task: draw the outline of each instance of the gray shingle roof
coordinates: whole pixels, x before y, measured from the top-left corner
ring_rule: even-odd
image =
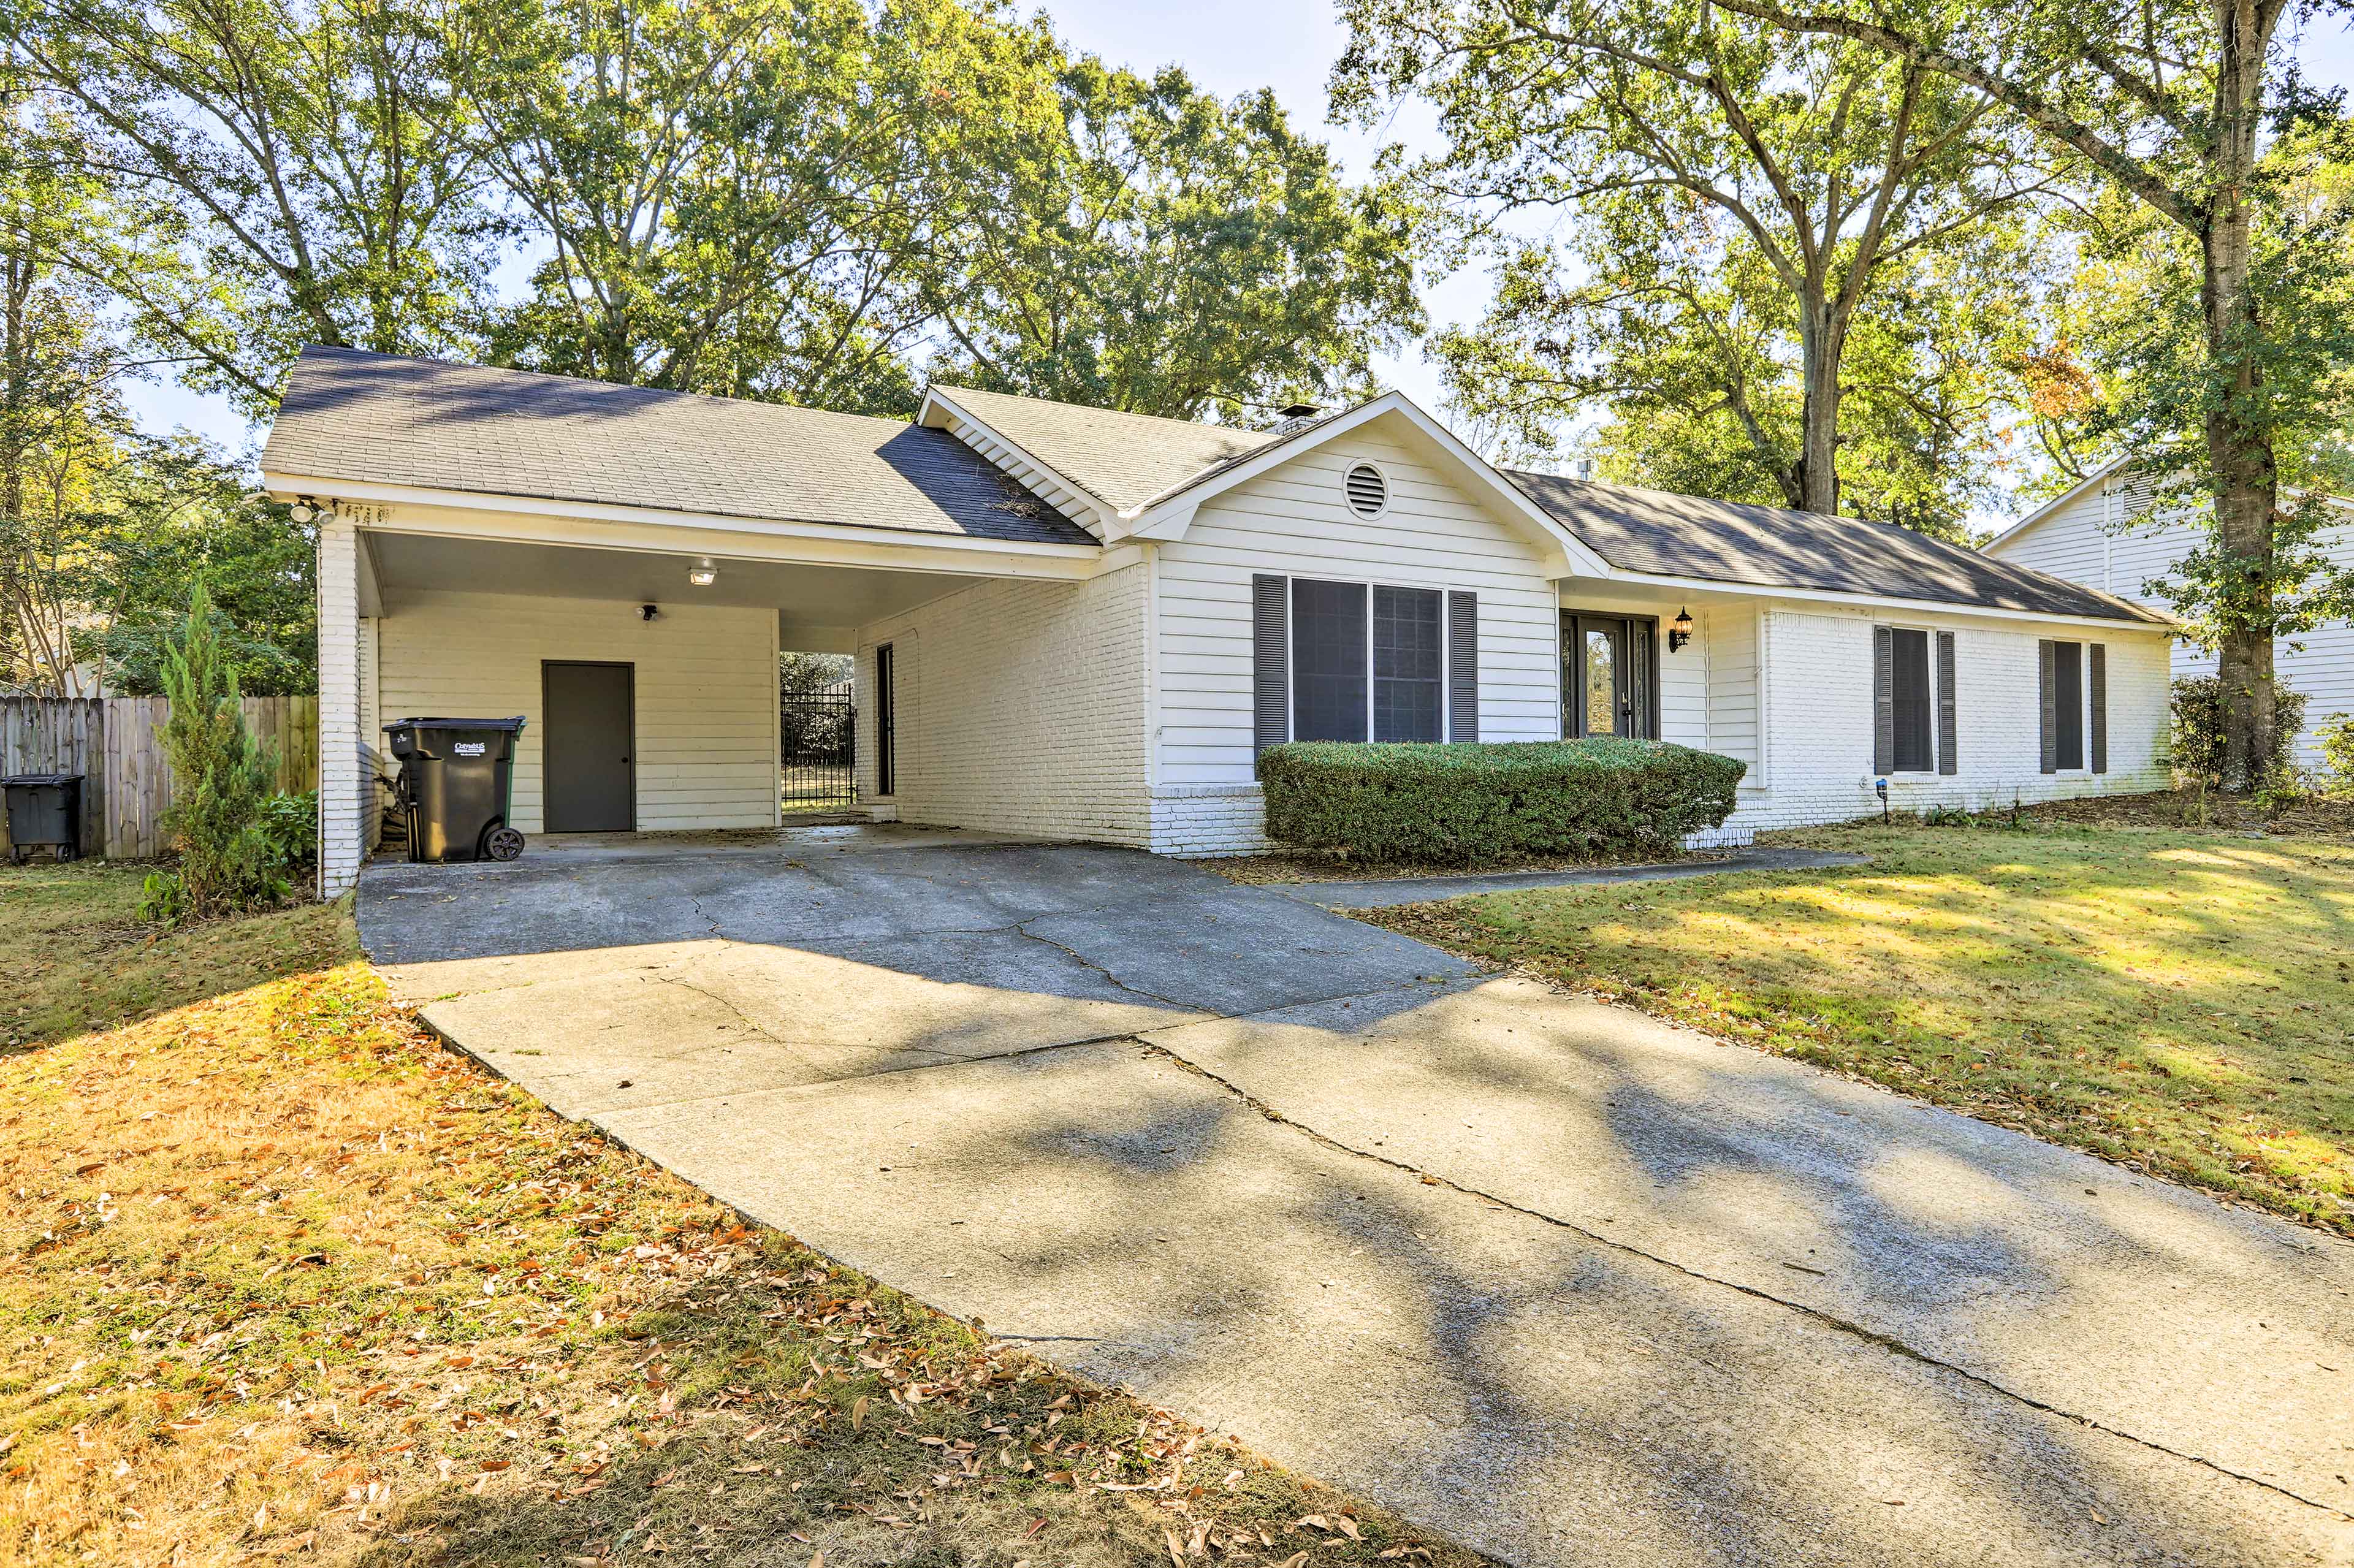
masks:
[[[1054,471],[1120,511],[1133,508],[1176,485],[1205,476],[1204,471],[1243,458],[1278,438],[1270,433],[1078,406],[943,385],[938,391]]]
[[[1613,485],[1506,469],[1506,477],[1612,566],[1622,570],[1763,587],[1779,587],[2161,624],[2163,618],[2089,588],[1986,556],[1896,525]]]
[[[264,470],[325,480],[387,483],[779,521],[818,523],[1017,542],[1095,544],[1091,535],[947,433],[894,420],[316,346],[305,350],[292,369],[261,459]]]

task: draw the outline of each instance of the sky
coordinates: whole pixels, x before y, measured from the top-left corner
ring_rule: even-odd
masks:
[[[1046,6],[1060,33],[1072,48],[1141,71],[1181,63],[1202,87],[1225,98],[1262,86],[1272,87],[1298,128],[1319,128],[1349,176],[1363,176],[1382,145],[1394,140],[1414,152],[1435,150],[1437,139],[1428,110],[1407,104],[1373,131],[1327,124],[1326,79],[1347,37],[1329,0],[1063,0]],[[239,450],[254,438],[224,402],[165,384],[138,383],[126,389],[143,427],[159,432],[185,427]],[[1432,327],[1477,320],[1489,294],[1486,272],[1476,265],[1452,277],[1425,280],[1424,304]],[[2354,33],[2326,16],[2298,45],[2307,77],[2320,83],[2354,85]],[[1416,344],[1376,363],[1379,379],[1431,409],[1439,404],[1437,376]]]

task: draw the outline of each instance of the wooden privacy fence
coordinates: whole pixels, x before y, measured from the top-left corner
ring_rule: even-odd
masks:
[[[0,697],[0,777],[28,773],[70,773],[83,775],[83,853],[116,859],[153,858],[165,852],[161,816],[172,800],[174,779],[160,737],[169,709],[164,698],[52,699]],[[318,699],[312,695],[243,698],[242,712],[249,731],[276,744],[280,761],[277,788],[292,793],[315,789],[319,784]],[[4,812],[0,812],[0,850],[7,846]]]

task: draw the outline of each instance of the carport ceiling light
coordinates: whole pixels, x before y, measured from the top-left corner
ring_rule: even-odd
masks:
[[[707,562],[701,562],[690,567],[688,575],[690,585],[696,587],[711,587],[716,581],[717,574],[715,567]]]

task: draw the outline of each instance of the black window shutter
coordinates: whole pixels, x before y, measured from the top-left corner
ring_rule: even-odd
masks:
[[[1873,633],[1874,728],[1874,771],[1884,776],[1894,771],[1895,755],[1893,636],[1891,628],[1876,627]]]
[[[2103,774],[2107,770],[2105,700],[2106,691],[2105,666],[2105,644],[2095,642],[2089,645],[2088,680],[2090,705],[2090,736],[2091,771]]]
[[[2057,773],[2057,720],[2055,693],[2055,643],[2050,640],[2038,640],[2041,721],[2041,771],[2045,774]]]
[[[1942,775],[1956,775],[1958,770],[1957,732],[1957,711],[1956,698],[1956,638],[1953,632],[1940,631],[1936,636],[1937,736],[1937,771]]]
[[[1288,583],[1283,576],[1253,575],[1255,679],[1254,683],[1254,755],[1288,740]]]
[[[1477,595],[1472,593],[1450,591],[1447,597],[1448,613],[1449,741],[1476,743],[1479,734],[1479,687]]]

